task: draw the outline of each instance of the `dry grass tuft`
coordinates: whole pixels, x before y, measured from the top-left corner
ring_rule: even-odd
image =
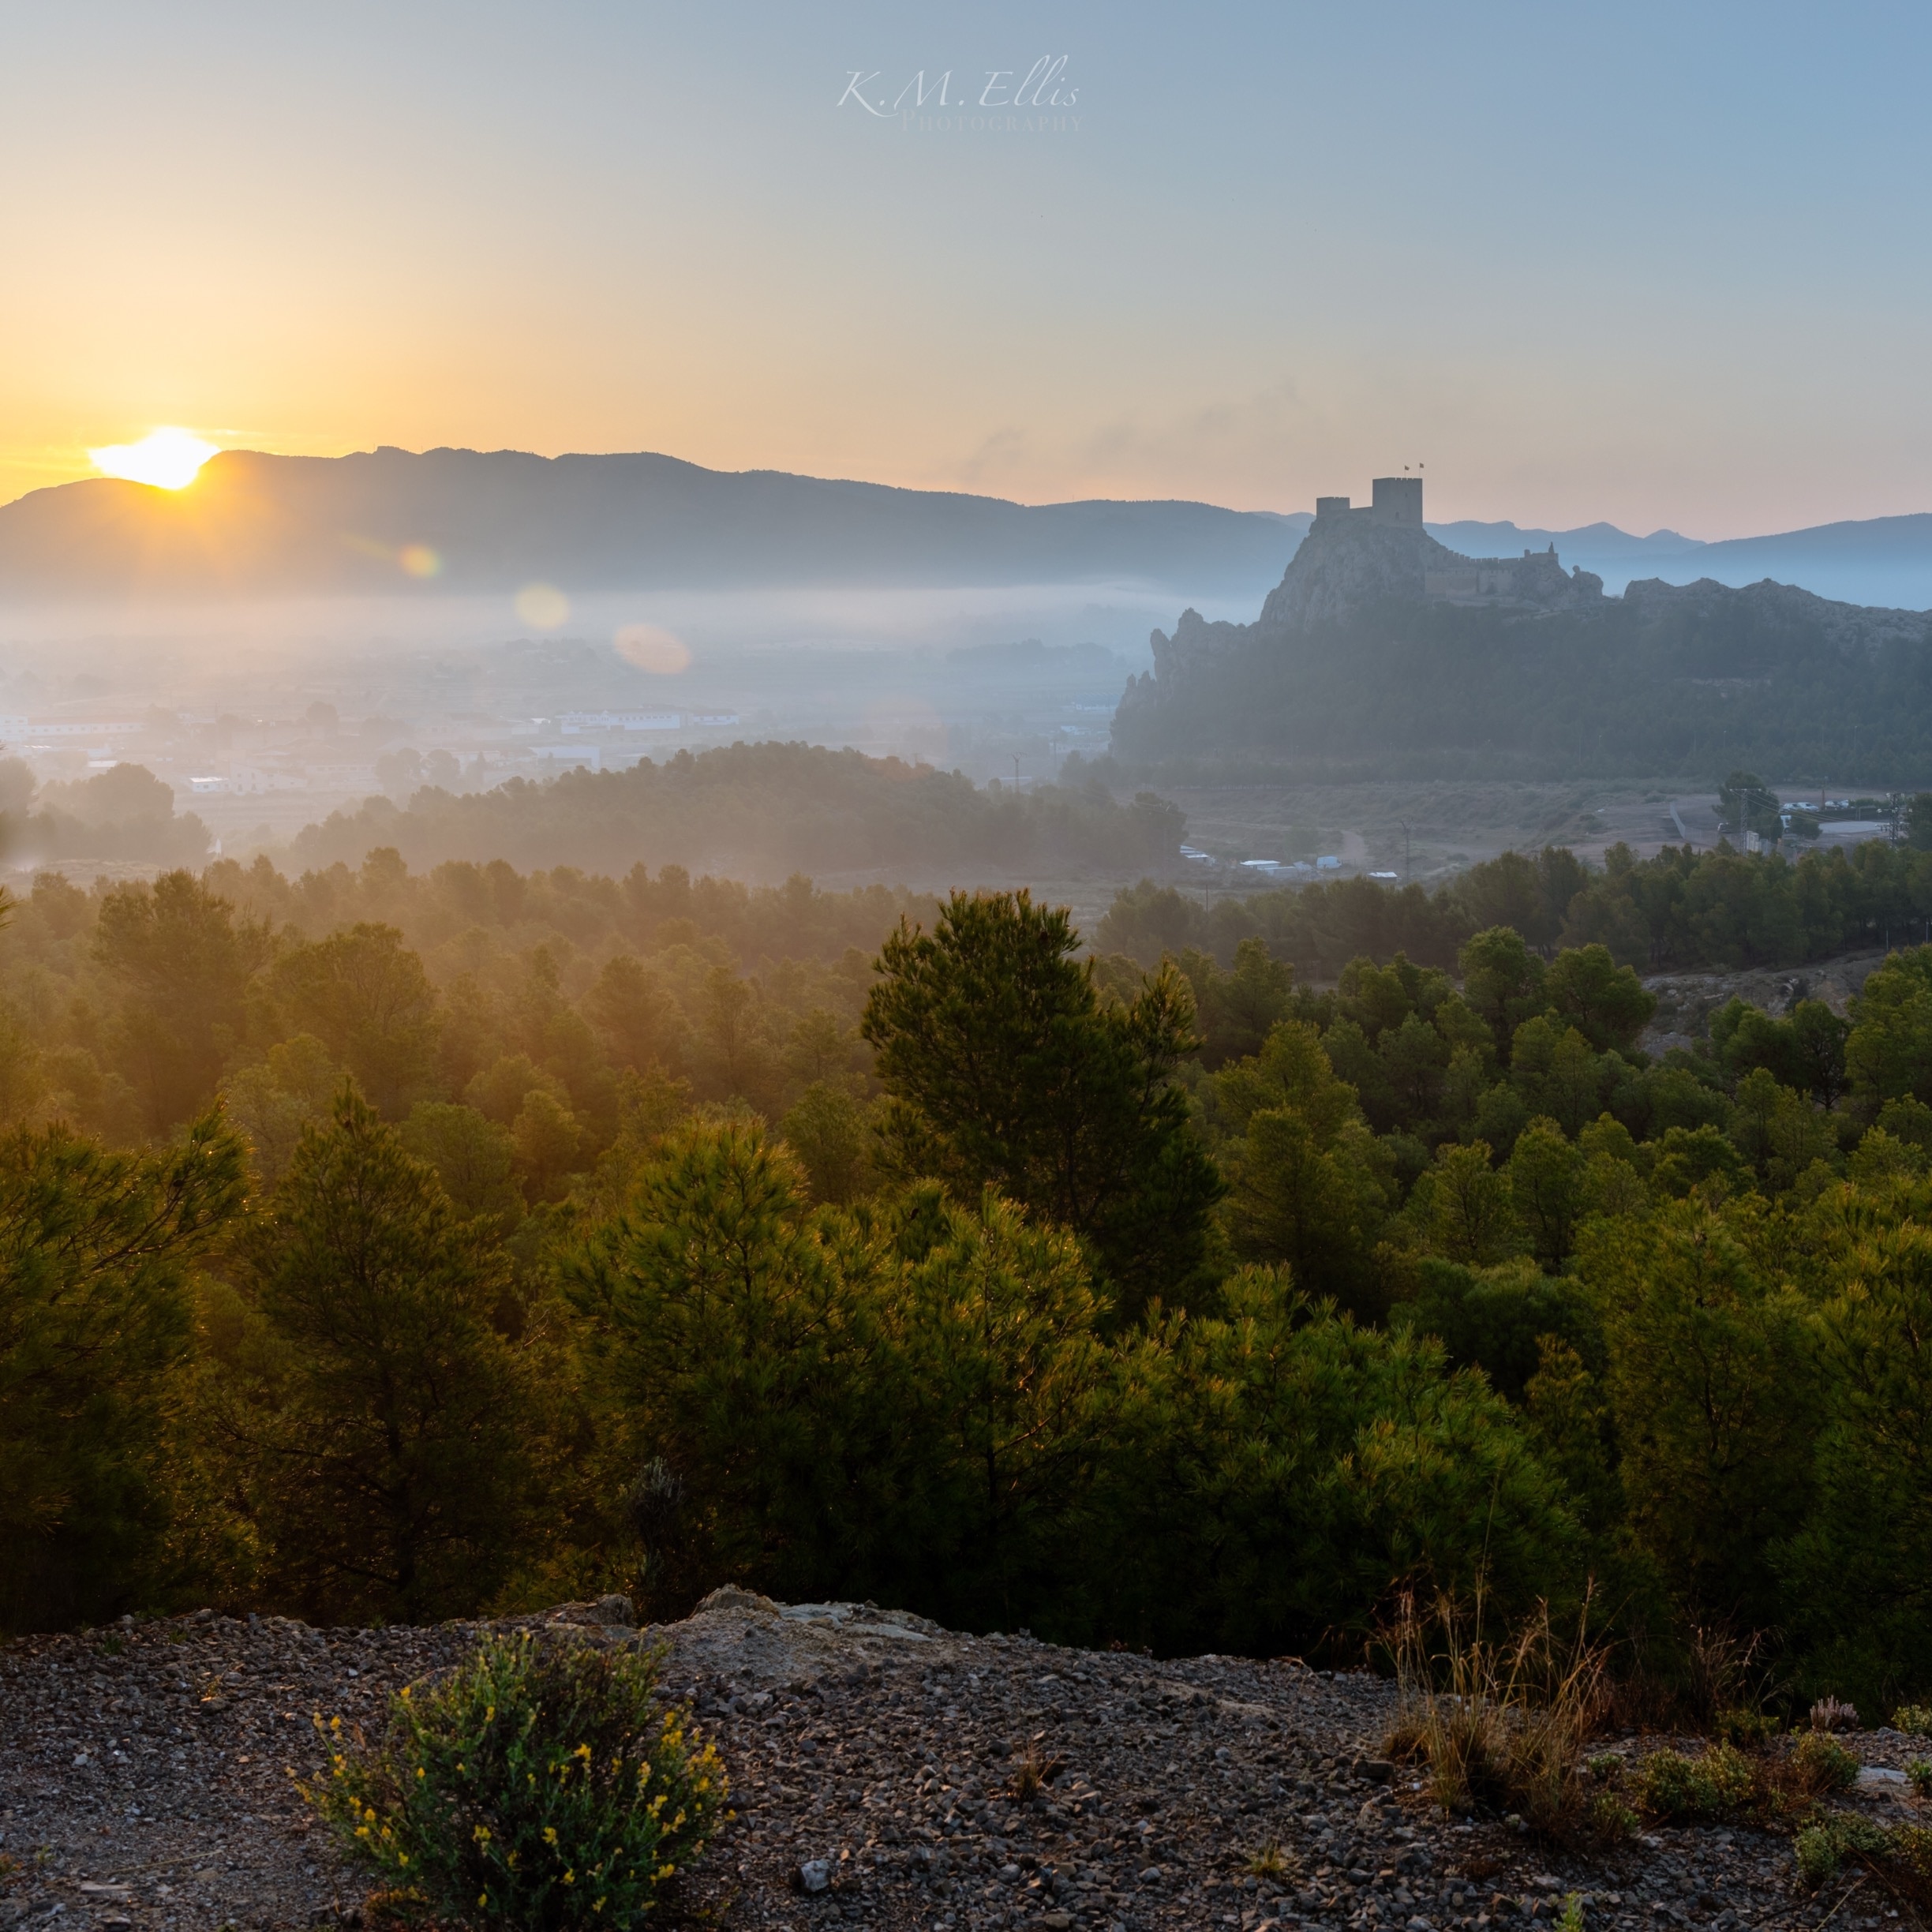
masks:
[[[1709,1732],[1728,1711],[1762,1709],[1765,1692],[1766,1637],[1762,1631],[1743,1635],[1728,1624],[1693,1624],[1689,1634],[1681,1702],[1698,1729]]]
[[[1299,1871],[1299,1859],[1272,1838],[1247,1857],[1244,1866],[1247,1874],[1256,1878],[1284,1881],[1293,1878]]]
[[[1481,1597],[1470,1614],[1445,1595],[1425,1611],[1407,1594],[1400,1600],[1390,1637],[1400,1695],[1398,1718],[1387,1744],[1391,1754],[1427,1763],[1433,1799],[1451,1813],[1515,1814],[1531,1831],[1549,1838],[1622,1837],[1634,1821],[1613,1795],[1597,1789],[1583,1763],[1583,1748],[1599,1726],[1606,1702],[1608,1650],[1588,1638],[1585,1616],[1572,1639],[1557,1636],[1545,1604],[1512,1638],[1493,1643],[1483,1633]]]
[[[1604,1728],[1640,1733],[1690,1731],[1752,1750],[1763,1746],[1780,1727],[1767,1710],[1787,1699],[1792,1686],[1779,1675],[1779,1645],[1774,1632],[1740,1632],[1728,1623],[1693,1623],[1658,1655],[1636,1636],[1621,1655],[1616,1679],[1609,1687]]]
[[[1064,1758],[1048,1758],[1037,1739],[1029,1744],[1025,1752],[1017,1760],[1007,1788],[1009,1796],[1017,1803],[1024,1803],[1032,1800],[1066,1767]]]

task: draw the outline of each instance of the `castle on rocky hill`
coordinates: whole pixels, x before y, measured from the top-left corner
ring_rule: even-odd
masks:
[[[1602,581],[1592,572],[1563,571],[1552,544],[1546,552],[1525,551],[1521,559],[1472,559],[1447,549],[1425,530],[1423,520],[1423,480],[1418,476],[1374,478],[1370,504],[1354,507],[1346,496],[1317,497],[1315,518],[1280,584],[1267,599],[1260,620],[1265,628],[1289,628],[1343,616],[1365,603],[1387,597],[1539,609],[1568,608],[1601,600]]]
[[[1668,623],[1732,653],[1739,638],[1818,640],[1847,657],[1926,645],[1932,614],[1844,605],[1770,580],[1737,589],[1706,578],[1679,587],[1653,578],[1628,582],[1619,599],[1605,599],[1601,578],[1582,569],[1563,571],[1553,546],[1514,559],[1471,558],[1450,550],[1425,530],[1421,477],[1376,478],[1371,504],[1358,507],[1343,496],[1318,497],[1313,520],[1256,622],[1243,625],[1184,610],[1170,634],[1156,628],[1149,638],[1154,670],[1130,681],[1114,722],[1114,747],[1134,758],[1268,750],[1270,733],[1294,706],[1281,667],[1292,667],[1294,680],[1327,688],[1329,702],[1341,703],[1350,646],[1365,646],[1385,667],[1402,642],[1464,635],[1483,652],[1512,630],[1576,644],[1590,627],[1567,620],[1618,611],[1628,620],[1619,649],[1651,627]],[[1443,605],[1472,607],[1469,618],[1442,621]]]

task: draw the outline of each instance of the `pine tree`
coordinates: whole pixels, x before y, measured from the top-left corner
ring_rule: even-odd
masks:
[[[1178,972],[1163,968],[1132,1002],[1103,1004],[1066,910],[1039,907],[1024,892],[953,896],[930,935],[904,923],[886,943],[861,1026],[889,1095],[884,1148],[889,1170],[942,1179],[960,1200],[974,1201],[986,1186],[1074,1233],[1088,1245],[1124,1315],[1131,1317],[1153,1295],[1170,1296],[1189,1284],[1202,1262],[1208,1216],[1222,1189],[1215,1167],[1193,1133],[1173,1073],[1196,1048],[1191,996]]]
[[[285,1177],[243,1245],[243,1293],[253,1320],[232,1365],[226,1419],[245,1489],[268,1542],[270,1590],[305,1612],[338,1618],[424,1619],[472,1612],[485,1604],[508,1571],[524,1528],[534,1395],[523,1362],[492,1320],[511,1294],[508,1269],[489,1222],[460,1221],[432,1170],[409,1157],[399,1136],[351,1091],[345,1090],[326,1129],[307,1131]]]
[[[162,1603],[169,1594],[168,1544],[177,1527],[177,1459],[193,1451],[184,1440],[194,1325],[189,1271],[241,1206],[245,1171],[241,1143],[212,1114],[196,1123],[176,1148],[159,1155],[114,1154],[58,1126],[0,1141],[0,1629],[42,1628]]]

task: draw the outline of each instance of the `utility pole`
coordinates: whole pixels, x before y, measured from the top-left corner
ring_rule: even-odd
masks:
[[[1405,883],[1413,882],[1413,871],[1410,847],[1410,826],[1407,821],[1398,821],[1405,838]]]
[[[1018,754],[1015,754],[1013,760],[1015,769],[1014,783],[1016,796],[1020,792],[1020,758]]]

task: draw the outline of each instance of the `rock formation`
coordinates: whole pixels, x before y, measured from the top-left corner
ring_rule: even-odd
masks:
[[[1817,630],[1847,654],[1895,642],[1924,643],[1932,619],[1926,612],[1859,605],[1827,600],[1796,586],[1765,579],[1739,589],[1705,578],[1687,586],[1674,586],[1657,578],[1632,581],[1624,590],[1623,601],[1649,616],[1679,616],[1705,624],[1720,618],[1742,623],[1759,634]]]
[[[1590,572],[1564,572],[1554,552],[1526,552],[1521,560],[1470,559],[1449,549],[1420,527],[1317,518],[1261,612],[1260,623],[1264,630],[1284,631],[1343,616],[1382,598],[1515,605],[1526,608],[1576,609],[1601,601],[1602,579]]]

